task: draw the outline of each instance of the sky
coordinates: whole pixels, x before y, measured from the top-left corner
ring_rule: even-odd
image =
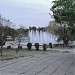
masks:
[[[50,9],[52,5],[52,3],[50,3],[54,0],[0,0],[0,11],[1,15],[7,19],[10,19],[10,21],[15,23],[17,28],[18,27],[21,25],[27,27],[31,26],[42,27],[48,26],[49,22],[53,20],[50,16],[49,13],[53,13],[50,11]]]

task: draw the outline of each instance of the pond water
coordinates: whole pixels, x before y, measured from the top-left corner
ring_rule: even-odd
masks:
[[[48,32],[44,32],[40,31],[41,32],[35,31],[37,32],[32,31],[30,33],[29,31],[30,42],[34,43],[32,44],[36,43],[40,43],[41,44],[46,43],[47,44],[51,42],[52,43],[57,43],[57,36],[56,36],[53,34]]]
[[[29,38],[24,40],[23,38],[21,41],[22,44],[28,44],[26,43],[31,42],[33,44],[37,43],[44,44],[44,43],[47,44],[52,43],[53,44],[57,44],[58,43],[57,41],[57,37],[59,37],[51,33],[42,31],[39,32],[38,30],[34,31],[29,31],[29,35],[28,36]],[[13,41],[16,43],[18,43],[18,40],[15,40],[17,41]],[[63,43],[61,42],[59,42],[59,43]]]

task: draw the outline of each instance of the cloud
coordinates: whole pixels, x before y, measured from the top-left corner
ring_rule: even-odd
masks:
[[[0,3],[0,10],[1,12],[0,13],[5,17],[8,19],[10,19],[10,20],[18,25],[21,24],[29,26],[31,25],[40,26],[40,25],[44,26],[48,25],[49,21],[52,20],[49,15],[50,10],[48,9],[50,8],[49,1],[52,1],[50,0],[1,0]]]

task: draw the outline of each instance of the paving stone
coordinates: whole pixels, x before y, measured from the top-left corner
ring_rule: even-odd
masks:
[[[73,53],[64,53],[58,52],[54,53],[50,53],[50,51],[47,52],[43,53],[45,54],[36,54],[32,56],[25,57],[17,59],[7,60],[9,61],[5,60],[6,61],[0,61],[0,75],[74,75],[75,73],[75,57]]]

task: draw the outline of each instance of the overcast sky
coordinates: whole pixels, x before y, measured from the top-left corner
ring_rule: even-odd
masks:
[[[18,28],[20,24],[21,24],[27,27],[32,26],[41,27],[46,26],[50,23],[48,22],[52,20],[52,19],[49,14],[50,12],[50,8],[52,5],[52,3],[50,3],[54,0],[0,0],[0,12],[4,18],[5,16],[6,19],[10,19],[10,21],[15,23],[17,26]]]

